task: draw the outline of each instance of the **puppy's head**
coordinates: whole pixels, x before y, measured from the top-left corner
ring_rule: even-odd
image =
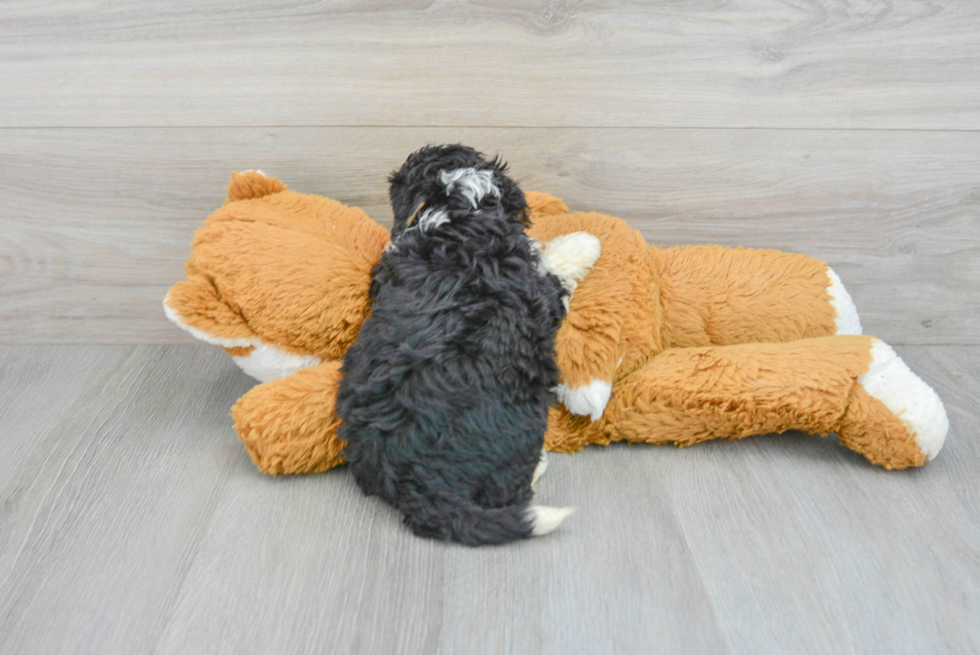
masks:
[[[507,165],[496,158],[488,161],[475,149],[462,145],[426,146],[411,154],[399,170],[390,175],[390,198],[394,215],[392,238],[397,239],[400,234],[423,219],[436,224],[447,221],[451,210],[472,210],[489,203],[499,203],[505,214],[527,224],[528,210],[523,192],[505,173]]]

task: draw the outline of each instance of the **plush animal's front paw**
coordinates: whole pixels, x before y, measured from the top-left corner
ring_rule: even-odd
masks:
[[[574,290],[579,282],[583,280],[592,269],[601,255],[601,243],[598,238],[587,232],[581,231],[559,236],[544,244],[542,259],[550,271],[559,277],[570,291]]]
[[[882,403],[895,416],[901,420],[925,457],[930,461],[938,454],[944,443],[949,427],[949,421],[942,401],[931,387],[911,371],[907,365],[887,343],[874,338],[871,349],[872,361],[868,371],[859,377],[858,382],[868,394]]]
[[[589,416],[592,421],[600,420],[611,395],[611,383],[607,381],[593,378],[589,384],[572,388],[566,383],[561,383],[556,387],[555,392],[560,402],[573,414],[584,416]]]

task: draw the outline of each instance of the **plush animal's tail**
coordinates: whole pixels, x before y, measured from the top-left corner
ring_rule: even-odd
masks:
[[[483,508],[471,502],[452,504],[417,495],[411,502],[401,504],[406,523],[417,535],[447,541],[454,541],[468,546],[497,545],[517,540],[546,534],[556,529],[563,520],[573,512],[574,508],[560,508],[541,506],[513,505],[497,508]]]

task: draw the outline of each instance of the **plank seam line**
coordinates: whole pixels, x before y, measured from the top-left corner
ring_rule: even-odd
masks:
[[[980,133],[980,128],[874,128],[854,127],[710,126],[633,125],[629,126],[595,125],[540,126],[534,125],[396,125],[374,124],[310,124],[288,125],[243,124],[238,125],[82,125],[0,126],[0,131],[59,130],[133,130],[214,129],[390,129],[395,130],[444,129],[549,130],[653,130],[702,131],[803,131],[844,132],[899,132],[922,133]]]

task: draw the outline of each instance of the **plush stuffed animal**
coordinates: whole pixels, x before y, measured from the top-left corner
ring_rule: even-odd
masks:
[[[553,268],[566,270],[566,283],[575,290],[555,347],[562,378],[550,415],[546,448],[570,453],[589,445],[622,441],[685,446],[708,440],[799,430],[824,435],[836,432],[842,444],[889,470],[921,465],[939,453],[949,427],[940,398],[882,340],[863,335],[856,311],[838,276],[822,260],[778,251],[704,246],[653,248],[622,220],[595,213],[571,213],[555,196],[527,193],[533,223],[528,234],[540,241]],[[236,430],[258,468],[269,474],[321,472],[343,463],[334,406],[342,359],[368,312],[371,271],[389,240],[388,232],[361,211],[330,199],[288,191],[284,184],[259,172],[233,173],[226,202],[196,233],[184,280],[173,286],[163,304],[168,317],[197,338],[224,348],[245,372],[263,382],[239,399],[233,410]],[[583,231],[597,238],[601,252],[579,239]]]

